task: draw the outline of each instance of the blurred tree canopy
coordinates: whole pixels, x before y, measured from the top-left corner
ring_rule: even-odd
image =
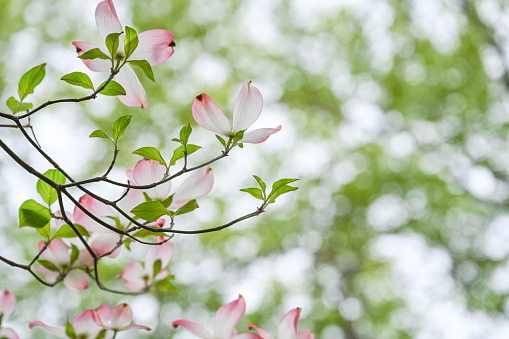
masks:
[[[507,296],[509,292],[508,135],[508,7],[500,0],[319,0],[265,0],[115,1],[121,22],[142,31],[155,28],[169,29],[175,36],[175,55],[154,70],[156,83],[142,80],[149,96],[148,110],[126,108],[113,98],[100,98],[95,102],[44,111],[32,119],[36,134],[43,134],[42,146],[59,153],[58,136],[44,137],[48,129],[71,129],[73,147],[93,147],[84,157],[80,149],[62,155],[62,160],[80,163],[78,173],[84,176],[102,172],[112,153],[102,142],[89,140],[87,135],[98,127],[108,130],[115,119],[124,114],[133,114],[133,123],[121,146],[118,165],[129,169],[140,159],[130,153],[140,146],[155,146],[171,155],[171,139],[187,121],[193,124],[195,142],[205,147],[193,162],[218,154],[220,147],[213,135],[199,128],[192,119],[190,107],[193,97],[205,91],[229,115],[243,80],[251,79],[264,95],[264,109],[258,127],[283,125],[283,130],[261,145],[248,145],[213,167],[216,177],[215,188],[196,216],[190,216],[182,226],[191,229],[222,224],[256,207],[256,202],[237,190],[254,185],[253,173],[270,182],[285,176],[300,178],[298,191],[283,198],[258,218],[217,233],[175,237],[176,257],[170,268],[175,276],[178,293],[160,293],[136,299],[107,295],[93,286],[79,295],[58,286],[50,291],[11,267],[2,267],[0,288],[12,288],[22,301],[14,322],[44,316],[29,295],[39,290],[42,300],[59,300],[54,322],[76,315],[80,307],[95,307],[104,299],[146,308],[154,331],[137,336],[185,338],[185,331],[170,329],[171,321],[179,318],[209,319],[220,305],[243,293],[248,305],[248,315],[237,328],[244,330],[249,321],[274,332],[280,318],[293,307],[303,307],[300,329],[311,328],[318,338],[502,338],[509,328]],[[3,103],[15,90],[20,74],[39,63],[47,62],[46,91],[35,97],[40,100],[82,93],[58,81],[66,72],[87,70],[75,57],[71,40],[99,42],[92,15],[96,4],[67,0],[2,0],[0,43],[0,92]],[[13,186],[1,186],[2,231],[13,241],[28,238],[11,253],[27,259],[37,244],[37,235],[17,228],[17,208],[32,192],[12,194]],[[0,156],[0,169],[5,182],[18,167],[4,155]],[[0,130],[1,135],[11,143],[18,141],[16,131]],[[27,176],[28,184],[19,185],[33,189],[36,180]],[[14,276],[19,286],[10,286],[7,276]],[[111,266],[112,277],[122,268]],[[20,152],[31,159],[27,149],[19,148]]]

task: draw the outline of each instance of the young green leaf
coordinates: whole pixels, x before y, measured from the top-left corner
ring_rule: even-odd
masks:
[[[49,206],[53,204],[57,199],[58,195],[57,196],[57,191],[44,181],[40,178],[37,182],[37,190],[44,202],[46,202]],[[55,169],[51,169],[44,173],[44,176],[57,183],[62,185],[65,184],[66,180],[65,176],[59,171]]]
[[[272,186],[272,190],[270,194],[269,193],[269,197],[271,196],[278,190],[282,187],[288,184],[296,181],[300,179],[289,179],[285,178],[287,179],[281,179],[274,182]]]
[[[125,53],[125,58],[128,59],[132,54],[137,47],[138,45],[139,40],[137,34],[137,33],[133,28],[126,26],[125,29],[124,49]]]
[[[104,131],[100,130],[95,130],[88,136],[91,138],[95,137],[108,139],[111,140],[110,138]]]
[[[245,192],[250,194],[254,197],[263,201],[264,199],[262,195],[262,191],[258,188],[243,188],[245,189],[240,189],[240,191]]]
[[[70,263],[71,265],[78,259],[79,253],[80,252],[76,245],[72,244],[72,248],[70,258]]]
[[[39,259],[38,262],[40,264],[44,267],[51,271],[55,272],[59,272],[59,269],[51,262],[47,260],[43,259]]]
[[[216,137],[222,145],[222,146],[226,148],[226,142],[221,136],[217,135],[216,136]]]
[[[125,134],[125,132],[131,121],[132,115],[126,115],[119,118],[114,122],[113,127],[113,138],[116,142],[117,141],[122,138]]]
[[[141,156],[147,159],[153,160],[157,160],[162,165],[167,166],[165,161],[162,157],[159,150],[157,148],[153,147],[143,147],[139,149],[134,151],[133,154],[136,154]]]
[[[33,93],[34,89],[43,79],[45,75],[45,69],[46,63],[37,66],[31,69],[24,74],[21,78],[18,85],[18,92],[21,103],[27,95]]]
[[[106,87],[99,92],[99,93],[104,95],[111,96],[126,95],[126,92],[124,88],[118,83],[114,81],[110,81],[106,86]],[[105,82],[103,82],[98,88],[102,87],[103,86]]]
[[[181,207],[175,212],[175,215],[179,215],[184,214],[191,212],[199,207],[196,201],[197,200],[191,200]]]
[[[170,281],[169,276],[168,278],[158,281],[155,286],[156,286],[156,288],[162,291],[171,292],[177,292],[177,290],[174,284]]]
[[[144,73],[151,81],[155,82],[155,80],[152,68],[149,63],[145,60],[131,60],[127,61],[133,66],[140,68]]]
[[[65,333],[67,337],[67,338],[72,339],[76,339],[77,337],[77,336],[73,327],[69,319],[67,319],[65,329]]]
[[[171,205],[173,198],[174,194],[172,194],[163,201],[163,205],[166,209],[167,208]]]
[[[119,36],[124,33],[122,32],[120,33],[112,33],[107,36],[105,42],[107,48],[110,53],[110,54],[113,58],[118,49],[119,45]]]
[[[162,268],[162,262],[159,258],[158,261],[157,259],[153,265],[153,277],[156,277],[160,272]]]
[[[185,146],[188,143],[189,137],[190,136],[192,132],[192,128],[188,122],[181,130],[180,133],[180,139]]]
[[[77,237],[76,233],[68,224],[64,225],[55,233],[54,238],[70,238]],[[76,224],[74,224],[75,227],[82,236],[90,236],[89,232],[84,228],[80,225]]]
[[[35,228],[40,228],[45,226],[51,219],[51,215],[49,209],[39,204],[31,199],[24,202],[21,206],[19,210],[19,215],[20,227],[24,227],[27,226]]]
[[[245,130],[240,130],[242,131],[239,131],[234,135],[232,144],[235,145],[240,142],[243,138]]]
[[[263,192],[263,196],[265,196],[266,189],[266,185],[261,178],[255,175],[253,175],[253,176],[260,186]]]
[[[96,339],[105,339],[106,337],[107,330],[106,329],[102,329],[99,333],[95,338]]]
[[[89,59],[97,59],[95,58],[104,59],[110,59],[110,57],[109,57],[105,54],[98,48],[94,48],[86,52],[79,56],[78,57],[78,58],[86,60]]]
[[[72,85],[77,86],[84,87],[82,88],[94,90],[94,87],[92,82],[88,75],[84,73],[80,72],[73,72],[63,76],[61,79],[62,80]]]
[[[39,228],[35,228],[36,231],[43,237],[49,240],[50,238],[50,223],[48,223],[43,227]]]
[[[299,187],[288,186],[290,185],[285,185],[281,187],[276,191],[270,195],[269,194],[268,203],[274,203],[276,199],[276,198],[285,193],[286,193],[297,190],[298,188]]]
[[[7,99],[6,104],[13,114],[15,114],[21,111],[26,111],[33,108],[33,105],[30,103],[21,103],[13,97],[12,96]]]
[[[175,149],[172,157],[170,161],[170,166],[171,166],[175,165],[176,161],[182,158],[184,158],[184,146],[179,146],[179,147]],[[189,155],[195,152],[202,147],[192,144],[188,144],[187,147],[187,155]]]
[[[160,201],[147,201],[149,202],[144,202],[134,208],[131,212],[132,213],[139,218],[143,219],[150,222],[156,221],[160,217],[164,215],[168,214],[168,210],[166,210]]]

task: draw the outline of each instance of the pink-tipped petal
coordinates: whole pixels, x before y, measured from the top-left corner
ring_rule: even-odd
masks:
[[[144,289],[149,281],[149,277],[143,268],[140,262],[136,261],[132,261],[129,265],[125,267],[120,276],[120,277],[124,279],[127,287],[131,292],[138,292]]]
[[[9,291],[5,290],[1,290],[3,291],[0,291],[0,315],[2,316],[2,320],[4,321],[8,320],[14,311],[16,304],[16,299],[13,293]]]
[[[86,310],[75,317],[72,321],[72,325],[78,337],[86,335],[87,338],[95,338],[101,328],[94,322],[94,314],[93,310]]]
[[[178,321],[174,321],[172,325],[175,327],[179,326],[183,326],[184,327],[189,331],[200,338],[205,339],[213,339],[214,337],[204,326],[198,323],[192,321],[186,320],[176,320]]]
[[[34,269],[42,274],[48,282],[52,283],[56,281],[60,274],[57,272],[51,271],[43,266],[41,265],[36,265],[34,268]]]
[[[110,329],[109,325],[109,321],[111,317],[112,311],[113,313],[113,308],[103,304],[103,305],[98,306],[100,307],[94,310],[93,319],[96,324],[101,327],[106,329]]]
[[[127,328],[131,323],[133,315],[131,309],[128,304],[123,303],[113,309],[110,319],[110,323],[111,329],[116,330],[122,330]]]
[[[135,324],[131,324],[126,327],[122,329],[124,330],[133,329],[143,329],[149,331],[151,330],[151,328],[147,326],[143,325]]]
[[[187,201],[200,198],[209,193],[212,188],[214,180],[212,169],[208,167],[203,167],[195,172],[185,179],[182,183],[177,189],[173,198],[173,200],[176,204],[181,201]]]
[[[165,61],[172,56],[174,52],[173,47],[175,45],[173,41],[174,38],[172,33],[166,30],[160,29],[155,29],[142,32],[138,34],[139,42],[137,47],[129,59],[132,60],[146,60],[153,67],[158,65]]]
[[[297,330],[301,308],[295,308],[290,311],[283,317],[278,326],[278,330],[277,331],[278,335],[278,339],[297,339]]]
[[[16,332],[13,329],[9,328],[3,327],[1,328],[0,329],[0,338],[5,339],[19,339],[19,337]]]
[[[107,217],[115,215],[112,209],[108,206],[86,194],[80,198],[79,202],[82,207],[98,218],[107,223],[115,227],[114,221],[110,218]],[[87,231],[92,232],[106,233],[111,232],[110,230],[98,223],[89,216],[77,206],[76,206],[73,214],[75,222],[80,225],[84,227]]]
[[[52,326],[48,325],[43,322],[39,321],[33,321],[29,323],[29,327],[32,328],[35,326],[40,326],[44,327],[47,331],[58,337],[63,338],[68,338],[65,332],[65,328],[62,326]]]
[[[307,329],[307,330],[302,331],[297,335],[297,339],[316,339],[315,335],[313,334],[311,330]]]
[[[164,176],[166,172],[166,167],[155,160],[143,159],[137,163],[134,169],[133,174],[134,179],[138,185],[147,185],[155,183],[160,181]],[[164,200],[169,194],[171,187],[171,180],[165,183],[153,188],[144,191],[153,199]]]
[[[260,116],[263,106],[263,99],[260,91],[255,86],[251,86],[251,81],[245,81],[240,92],[239,93],[234,106],[233,113],[233,133],[249,128],[258,118]]]
[[[125,65],[116,76],[115,79],[124,89],[126,91],[126,95],[121,95],[117,96],[120,101],[125,105],[129,107],[136,107],[140,106],[143,108],[148,108],[148,101],[146,92],[143,86],[139,80],[136,74],[133,70],[129,65]]]
[[[238,299],[220,307],[216,313],[214,321],[214,335],[219,338],[230,338],[236,326],[244,314],[246,306],[244,298],[240,294]]]
[[[106,0],[99,3],[96,9],[95,16],[97,28],[104,40],[107,36],[112,33],[118,33],[123,32],[123,28],[119,20],[112,0]]]
[[[78,257],[72,266],[75,267],[89,267],[93,265],[94,261],[87,249],[83,248],[84,249],[79,250],[79,254]]]
[[[156,245],[152,246],[146,257],[145,262],[145,269],[151,277],[153,273],[153,267],[156,261],[159,260],[161,261],[161,268],[166,268],[169,264],[173,256],[174,250],[173,245],[170,240],[160,245]],[[156,242],[160,242],[164,241],[164,237],[158,237]]]
[[[88,277],[84,272],[76,270],[72,270],[65,277],[63,282],[65,286],[69,288],[74,290],[81,291],[85,289],[89,286],[89,281]]]
[[[278,127],[274,128],[264,128],[258,129],[248,132],[245,133],[243,139],[242,138],[242,143],[261,143],[268,139],[270,135],[279,132],[282,128],[280,124]]]
[[[273,335],[267,331],[263,329],[256,326],[250,324],[248,327],[250,329],[255,329],[259,334],[261,339],[274,339]]]
[[[106,59],[95,58],[97,59],[83,59],[84,64],[91,70],[97,72],[109,72],[111,68],[111,61]],[[109,53],[99,46],[93,43],[76,41],[72,43],[76,48],[76,50],[79,56],[92,49],[98,48],[104,53],[108,56]]]
[[[192,115],[196,122],[202,127],[217,134],[225,136],[232,135],[231,126],[227,118],[222,111],[212,99],[204,93],[197,96],[192,103]]]
[[[93,251],[99,255],[103,255],[112,251],[117,245],[120,240],[119,234],[112,233],[94,233],[90,236],[89,240],[89,244]],[[108,255],[109,257],[113,258],[117,257],[120,252],[121,247],[117,247],[113,252]]]
[[[46,248],[42,255],[46,259],[51,262],[56,266],[60,268],[68,268],[70,259],[69,251],[69,247],[62,242],[58,239],[53,239]],[[39,251],[44,247],[44,243],[40,241],[39,246]]]

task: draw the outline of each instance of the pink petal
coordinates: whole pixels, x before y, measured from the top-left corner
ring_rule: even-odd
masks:
[[[124,330],[133,327],[140,327],[144,328],[144,326],[138,325],[131,325],[132,317],[132,311],[128,304],[123,303],[112,310],[110,321],[110,325],[111,329],[116,330]]]
[[[52,282],[56,281],[60,274],[60,273],[48,270],[48,269],[41,265],[36,265],[34,268],[34,269],[42,274],[48,282],[52,283]]]
[[[33,321],[29,323],[29,327],[32,328],[35,326],[41,326],[54,335],[61,338],[67,338],[67,336],[65,333],[65,328],[62,326],[51,326],[44,323],[40,321]]]
[[[134,168],[131,168],[126,171],[126,176],[127,176],[129,180],[131,185],[139,185],[135,182],[133,174],[134,170]]]
[[[164,244],[152,246],[146,257],[145,262],[145,269],[152,279],[153,267],[156,261],[159,260],[161,261],[161,268],[166,268],[173,257],[174,249],[173,245],[170,240],[164,243]],[[156,241],[160,242],[164,241],[164,237],[158,237]]]
[[[83,59],[84,64],[91,70],[97,72],[109,72],[112,66],[110,60],[97,58],[95,59]],[[72,43],[76,48],[78,55],[79,56],[92,49],[98,48],[107,55],[110,53],[99,46],[95,44],[87,42],[82,42],[76,41]]]
[[[140,106],[143,108],[148,108],[148,102],[147,95],[143,86],[139,80],[136,74],[130,66],[126,64],[121,69],[119,73],[115,76],[115,80],[125,89],[127,95],[121,95],[117,96],[120,101],[125,105],[129,107],[136,107]]]
[[[155,160],[143,159],[137,163],[134,169],[133,174],[134,179],[138,185],[147,185],[152,184],[161,180],[164,176],[166,172],[166,167]],[[153,188],[148,190],[143,190],[153,199],[164,200],[169,194],[171,186],[171,181],[165,183]]]
[[[120,239],[119,235],[111,232],[112,233],[94,233],[90,236],[89,240],[89,244],[92,249],[96,254],[101,255],[109,252],[116,246]],[[120,252],[121,248],[122,247],[118,247],[115,251],[108,256],[112,258],[117,257]]]
[[[248,328],[251,329],[255,329],[259,334],[261,339],[274,339],[274,338],[271,333],[263,329],[253,325],[248,325]]]
[[[86,310],[75,317],[72,321],[72,325],[78,337],[81,335],[94,338],[101,329],[94,321],[94,314],[93,310]]]
[[[214,321],[214,335],[219,338],[230,338],[236,326],[244,314],[246,306],[244,298],[240,294],[238,299],[220,307],[216,313]]]
[[[139,42],[138,46],[129,59],[130,60],[146,60],[153,67],[158,65],[165,61],[172,56],[174,52],[173,47],[175,45],[173,41],[174,38],[172,33],[166,30],[159,29],[155,29],[142,32],[138,34]]]
[[[150,278],[143,268],[140,262],[136,261],[132,261],[128,266],[127,265],[119,276],[124,279],[127,287],[131,292],[138,292],[144,289],[149,282],[149,278]]]
[[[146,329],[144,330],[150,331],[151,329],[150,327],[143,325],[135,324],[131,324],[123,328],[123,330],[136,329]]]
[[[258,118],[260,116],[263,106],[263,99],[261,93],[256,87],[250,85],[251,81],[245,81],[240,92],[239,93],[234,106],[233,113],[233,133],[249,128]]]
[[[69,252],[69,247],[62,242],[58,239],[53,239],[49,244],[46,249],[42,254],[43,257],[57,266],[58,268],[67,269],[69,266],[70,257]],[[39,244],[39,250],[43,249],[44,243],[42,240]]]
[[[283,317],[278,326],[278,339],[297,339],[297,330],[299,319],[301,308],[295,308],[290,311]]]
[[[0,329],[0,338],[5,339],[19,339],[19,337],[16,332],[13,329],[9,328],[3,327],[1,328]]]
[[[77,270],[72,270],[65,277],[63,282],[65,286],[71,289],[81,291],[85,289],[89,286],[89,281],[88,277],[84,272]]]
[[[86,194],[80,198],[79,202],[82,206],[84,208],[97,217],[107,223],[113,226],[115,225],[113,220],[107,217],[115,215],[112,209],[108,206]],[[74,219],[76,223],[84,227],[87,231],[92,232],[107,233],[111,231],[106,228],[95,221],[90,217],[83,212],[80,208],[76,206],[74,212]]]
[[[113,308],[106,305],[101,305],[100,307],[94,310],[93,319],[96,324],[101,327],[107,329],[109,329],[109,322],[111,315],[113,311]]]
[[[311,330],[307,329],[307,330],[302,331],[297,335],[297,339],[316,339],[315,335],[313,334]]]
[[[76,260],[73,264],[72,266],[75,267],[80,267],[82,268],[92,266],[94,263],[94,261],[87,249],[83,248],[79,252],[78,258]]]
[[[130,189],[126,196],[116,204],[119,208],[128,213],[135,207],[145,201],[145,198],[142,190]],[[125,229],[130,225],[130,221],[123,215],[119,215],[118,217],[120,221],[120,225]]]
[[[4,321],[8,320],[14,311],[16,304],[16,299],[13,293],[9,291],[5,290],[1,290],[0,293],[0,315],[2,316],[2,320]]]
[[[243,138],[242,141],[244,143],[261,143],[268,139],[270,135],[276,133],[282,129],[281,125],[277,126],[279,127],[273,128],[264,128],[258,129],[248,132],[245,133]]]
[[[187,201],[200,198],[209,193],[213,185],[214,179],[212,169],[208,167],[204,167],[198,170],[197,170],[183,181],[181,185],[177,189],[173,198],[173,202],[177,203],[181,201],[187,202]]]
[[[192,107],[192,115],[196,122],[202,127],[217,134],[227,136],[232,135],[231,125],[227,118],[214,101],[206,94],[200,94],[193,100]]]
[[[62,226],[66,225],[66,222],[64,220],[55,218],[54,220],[55,220],[56,229],[59,230]],[[66,216],[72,221],[70,222],[74,222],[72,213],[66,211]],[[57,211],[55,214],[56,216],[61,217],[62,217],[62,213],[61,211]]]
[[[214,337],[204,326],[198,323],[192,321],[186,320],[176,320],[178,321],[174,321],[172,325],[175,327],[179,326],[184,326],[186,329],[200,338],[205,339],[213,339]]]
[[[103,38],[104,41],[108,35],[112,33],[119,33],[123,31],[123,28],[119,20],[112,0],[106,0],[99,3],[96,9],[95,16],[97,28],[99,32]]]
[[[245,332],[247,333],[243,333],[232,336],[230,339],[265,339],[253,333]]]

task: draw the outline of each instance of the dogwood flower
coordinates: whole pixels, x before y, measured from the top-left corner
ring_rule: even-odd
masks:
[[[233,126],[223,112],[209,96],[203,93],[199,95],[193,100],[192,107],[192,115],[196,122],[202,127],[217,134],[228,138],[233,136],[239,131],[248,129],[260,116],[263,106],[263,99],[261,93],[256,87],[251,85],[251,81],[245,81],[237,97],[233,111]],[[264,128],[258,129],[245,133],[241,141],[244,143],[261,143],[268,139],[269,136],[281,130],[281,125],[274,128]]]
[[[140,262],[136,261],[131,262],[122,272],[119,276],[125,280],[126,285],[131,292],[138,292],[145,289],[148,289],[154,282],[159,281],[167,277],[169,273],[165,268],[168,266],[173,256],[174,249],[173,244],[169,241],[167,241],[160,245],[156,245],[152,246],[145,259],[144,267]],[[154,271],[155,265],[157,261],[160,261],[160,270],[157,272]],[[157,237],[157,242],[161,242],[166,239],[163,237]]]
[[[297,333],[299,318],[301,310],[300,308],[295,308],[286,314],[279,323],[277,332],[278,334],[278,339],[315,339],[315,335],[308,329]],[[249,325],[248,328],[257,330],[261,338],[262,339],[274,339],[274,337],[268,332],[260,328],[253,325]]]
[[[83,290],[87,288],[89,284],[89,280],[87,275],[83,271],[74,269],[75,268],[86,267],[93,265],[93,260],[89,253],[84,249],[80,250],[77,257],[74,261],[71,258],[71,249],[60,240],[58,239],[53,239],[42,253],[42,257],[48,262],[45,266],[41,265],[37,265],[33,268],[43,274],[46,279],[50,282],[54,282],[64,274],[64,278],[63,282],[66,287],[77,290]],[[42,240],[39,244],[39,251],[46,245]]]
[[[204,339],[261,339],[258,335],[251,333],[246,333],[238,334],[235,329],[238,323],[243,316],[245,312],[246,305],[243,297],[240,294],[238,299],[220,307],[216,313],[214,321],[214,332],[212,333],[201,324],[191,321],[182,319],[173,322],[173,327],[184,326],[189,331],[198,337]]]
[[[0,290],[0,324],[8,320],[14,311],[16,304],[16,299],[13,293],[9,291],[5,290]],[[20,339],[16,333],[13,329],[5,327],[0,327],[0,338],[13,339]]]
[[[153,67],[158,65],[170,58],[174,52],[173,48],[175,45],[172,33],[166,30],[157,29],[142,32],[138,34],[139,44],[128,60],[146,60]],[[126,63],[120,70],[114,79],[126,90],[126,95],[118,96],[119,100],[126,106],[148,108],[148,103],[147,96],[144,88],[132,68]],[[112,0],[106,0],[99,3],[96,9],[95,16],[97,28],[104,41],[109,34],[114,33],[120,33],[124,31],[123,27],[119,20]],[[110,72],[112,64],[110,60],[96,58],[97,59],[82,60],[90,70],[97,72]],[[104,48],[92,43],[76,41],[72,43],[75,46],[79,56],[92,49],[98,48],[107,56],[109,52]],[[119,48],[114,57],[115,62],[123,62],[125,58],[125,53],[121,42]]]
[[[66,330],[64,326],[54,326],[48,325],[41,321],[33,321],[29,323],[29,327],[32,328],[36,326],[40,326],[44,327],[47,331],[58,337],[63,338],[95,339],[101,330],[102,329],[94,320],[94,310],[86,310],[75,317],[71,322],[72,327],[75,333],[75,337],[71,337],[66,334]],[[112,338],[114,333],[108,330],[105,334],[105,338]]]
[[[128,304],[123,303],[115,308],[103,305],[93,311],[93,319],[96,324],[105,329],[110,330],[115,332],[127,330],[133,328],[137,328],[141,329],[150,330],[150,328],[144,325],[132,324],[132,311]]]

